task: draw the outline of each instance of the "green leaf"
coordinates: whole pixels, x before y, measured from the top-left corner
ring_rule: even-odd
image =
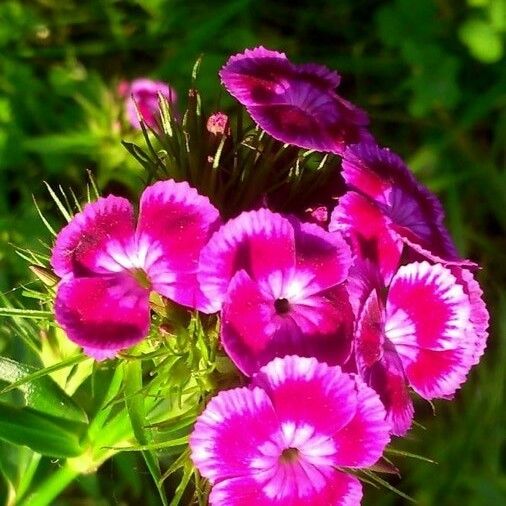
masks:
[[[437,464],[437,462],[433,460],[426,457],[411,453],[406,451],[394,449],[392,448],[386,448],[385,453],[397,456],[405,457],[414,459],[433,464]]]
[[[75,422],[87,423],[87,414],[48,376],[43,376],[34,381],[18,384],[17,389],[23,394],[25,405],[37,411],[48,414],[57,418]],[[32,367],[4,357],[0,357],[0,381],[4,381],[12,385],[37,371]],[[3,390],[0,395],[5,392]]]
[[[142,361],[135,360],[133,361],[124,363],[125,373],[125,401],[128,413],[134,434],[138,442],[142,445],[148,445],[150,442],[144,428],[145,413],[144,398],[142,394]],[[157,458],[153,451],[149,450],[143,450],[142,453],[147,466],[157,486],[163,505],[167,506],[168,502],[163,488],[160,484],[161,474]]]
[[[60,424],[45,415],[26,409],[19,409],[0,403],[0,439],[19,445],[24,445],[43,455],[60,458],[74,457],[79,455],[84,451],[79,442],[79,435],[72,431],[70,425]]]
[[[361,469],[358,475],[359,478],[361,478],[361,474],[363,474],[374,483],[375,483],[393,492],[399,496],[412,503],[416,503],[415,500],[392,485],[378,476],[373,472],[366,469]]]
[[[12,317],[12,316],[28,318],[32,319],[45,320],[49,319],[53,317],[53,313],[51,311],[41,310],[32,310],[20,308],[0,307],[0,316]]]
[[[482,20],[473,18],[466,21],[461,27],[459,31],[459,35],[462,42],[466,45],[473,56],[480,61],[487,63],[494,63],[499,61],[502,57],[504,53],[503,42],[500,34],[493,30],[493,26]]]

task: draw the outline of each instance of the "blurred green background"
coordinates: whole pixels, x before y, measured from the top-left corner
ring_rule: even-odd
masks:
[[[442,198],[447,212],[447,223],[462,253],[484,267],[479,276],[493,317],[488,352],[454,402],[436,402],[437,418],[428,404],[417,404],[419,426],[396,446],[438,461],[437,465],[400,458],[396,461],[404,478],[390,480],[424,506],[492,506],[506,504],[506,334],[506,66],[505,62],[506,0],[331,0],[254,2],[250,0],[0,0],[0,292],[9,293],[22,282],[30,282],[26,262],[15,255],[13,246],[37,247],[39,238],[48,240],[34,206],[32,194],[43,212],[59,220],[43,182],[83,190],[90,169],[103,189],[135,193],[142,183],[142,171],[119,143],[122,138],[135,139],[137,134],[127,129],[116,88],[120,81],[146,75],[170,82],[183,100],[195,59],[204,53],[198,84],[209,111],[229,102],[223,95],[216,72],[231,54],[259,44],[286,52],[295,62],[316,61],[337,69],[342,75],[341,94],[369,111],[373,132],[379,143],[390,147],[407,160],[419,178]],[[80,479],[57,504],[65,505],[156,504],[141,462],[129,455],[105,466],[98,474]],[[367,487],[364,504],[381,506],[407,503],[392,493]]]

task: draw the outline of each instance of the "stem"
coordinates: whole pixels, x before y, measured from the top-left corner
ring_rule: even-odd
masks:
[[[48,506],[52,504],[54,500],[79,474],[78,470],[74,469],[67,463],[66,463],[49,477],[32,493],[23,500],[18,506]]]

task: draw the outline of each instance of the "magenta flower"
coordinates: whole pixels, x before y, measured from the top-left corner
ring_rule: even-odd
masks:
[[[335,88],[339,85],[340,79],[339,75],[323,66],[315,64],[295,65],[288,60],[285,54],[259,47],[231,57],[220,72],[222,82],[228,91],[245,106],[255,122],[270,135],[279,141],[304,148],[327,152],[342,153],[346,145],[372,138],[365,128],[368,122],[367,114],[335,93]]]
[[[219,224],[219,214],[206,197],[201,196],[185,182],[179,183],[169,180],[155,183],[144,191],[141,198],[138,223],[135,229],[133,208],[127,200],[121,197],[107,196],[87,205],[57,236],[51,262],[55,273],[62,278],[58,288],[55,304],[56,319],[72,341],[81,346],[88,355],[101,359],[114,356],[117,352],[142,340],[148,333],[150,320],[149,303],[149,291],[154,291],[180,304],[205,311],[209,303],[199,289],[196,276],[200,251]]]
[[[385,298],[380,295],[384,290],[379,287],[365,294],[365,300],[358,319],[355,341],[355,351],[358,369],[368,384],[378,392],[387,410],[394,434],[403,436],[411,426],[413,415],[413,406],[407,389],[409,384],[421,397],[430,400],[436,398],[450,398],[462,384],[472,366],[477,364],[486,347],[488,316],[481,290],[470,272],[458,267],[447,268],[439,264],[432,265],[425,261],[401,266],[392,279]]]
[[[355,376],[343,373],[339,367],[320,363],[313,358],[288,357],[278,358],[262,368],[254,378],[250,388],[238,388],[220,393],[210,401],[202,415],[198,419],[190,439],[191,457],[196,467],[213,485],[209,501],[212,506],[240,506],[252,504],[260,506],[357,506],[361,503],[362,491],[360,481],[340,468],[363,468],[371,466],[378,460],[389,441],[389,427],[385,420],[385,410],[376,393]]]
[[[221,310],[221,337],[224,348],[233,361],[246,375],[250,375],[275,357],[295,353],[306,356],[312,356],[332,364],[342,364],[349,356],[351,348],[353,317],[344,283],[351,263],[350,249],[339,234],[331,234],[316,225],[285,218],[266,209],[243,213],[228,222],[217,231],[203,250],[200,258],[199,279],[202,291],[214,304],[213,310]]]
[[[170,104],[175,104],[177,100],[177,95],[174,89],[167,83],[146,78],[138,78],[129,83],[122,82],[118,88],[120,95],[126,98],[125,105],[128,119],[131,125],[136,129],[141,128],[138,116],[138,111],[146,124],[153,129],[157,129],[158,105],[158,93],[162,94]]]
[[[338,230],[349,236],[354,244],[355,250],[361,257],[377,262],[384,277],[388,281],[397,268],[404,244],[408,246],[415,252],[433,261],[458,265],[472,265],[471,262],[461,259],[444,225],[444,212],[438,199],[425,187],[418,182],[400,158],[389,150],[380,148],[371,142],[348,147],[344,154],[343,163],[343,176],[351,191],[342,196],[332,215],[329,229],[333,231]]]

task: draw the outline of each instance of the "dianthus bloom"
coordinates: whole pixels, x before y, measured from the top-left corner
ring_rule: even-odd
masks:
[[[125,106],[128,119],[131,125],[137,129],[141,128],[138,116],[139,112],[147,126],[153,128],[157,128],[158,102],[158,93],[162,94],[170,104],[175,104],[177,100],[177,96],[175,90],[168,84],[164,82],[144,78],[134,79],[131,83],[124,82],[120,84],[119,89],[120,94],[126,98]]]
[[[313,358],[288,357],[274,359],[254,377],[250,388],[238,388],[220,393],[210,401],[204,412],[197,420],[190,442],[192,460],[200,472],[213,486],[210,497],[211,506],[359,506],[363,491],[359,480],[341,468],[365,468],[371,466],[380,458],[389,439],[384,407],[375,392],[354,375],[343,373],[339,367],[320,363]]]
[[[465,380],[470,368],[477,363],[485,348],[487,336],[488,314],[481,296],[481,290],[470,272],[459,267],[448,267],[438,264],[432,265],[425,261],[402,266],[394,275],[388,288],[377,286],[368,291],[366,287],[372,281],[370,276],[361,283],[365,289],[361,299],[365,300],[360,311],[355,338],[355,352],[359,371],[366,381],[379,393],[388,413],[388,419],[392,424],[394,435],[404,435],[411,426],[413,415],[413,406],[407,390],[408,384],[424,399],[450,398]]]
[[[149,299],[150,291],[154,291],[178,303],[197,309],[203,309],[209,304],[199,289],[196,276],[200,251],[219,224],[219,213],[206,197],[200,195],[185,182],[179,183],[169,180],[155,183],[144,191],[141,198],[138,222],[135,228],[133,207],[125,198],[109,196],[86,205],[57,236],[51,261],[55,273],[62,278],[58,288],[55,304],[55,317],[71,340],[83,347],[87,354],[98,359],[114,356],[117,352],[142,340],[148,333],[150,320]]]
[[[330,231],[339,230],[351,239],[354,244],[357,254],[377,263],[385,279],[389,279],[397,268],[405,244],[413,251],[433,261],[463,265],[472,263],[461,259],[444,225],[444,211],[438,199],[428,189],[418,182],[402,160],[394,153],[371,142],[350,146],[343,155],[343,177],[350,191],[339,199],[339,204],[331,215]]]
[[[336,94],[335,90],[340,82],[340,77],[336,72],[317,64],[294,64],[282,53],[259,47],[231,57],[220,72],[221,79],[228,92],[243,104],[258,125],[277,140],[303,148],[336,153],[342,153],[348,144],[356,143],[371,137],[365,128],[369,122],[366,113]]]
[[[350,249],[339,233],[332,234],[313,224],[303,223],[294,218],[289,219],[265,209],[243,213],[229,221],[216,232],[202,251],[198,276],[202,291],[215,304],[210,310],[221,310],[221,339],[225,350],[234,362],[245,374],[250,375],[275,357],[295,353],[305,356],[312,356],[332,364],[343,364],[351,352],[353,317],[344,283],[351,261]]]

